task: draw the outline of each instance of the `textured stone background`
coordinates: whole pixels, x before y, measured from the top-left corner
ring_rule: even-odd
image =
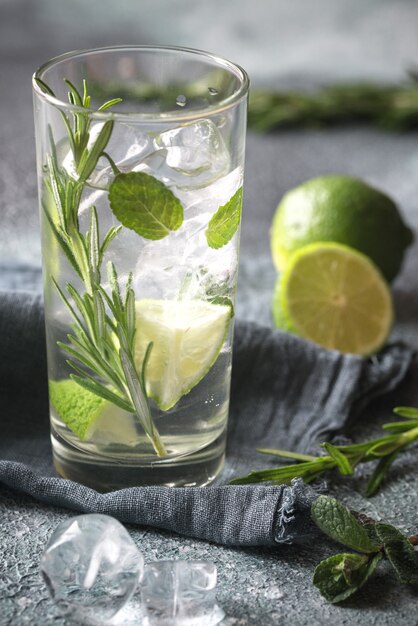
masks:
[[[330,81],[364,78],[386,81],[402,80],[406,68],[418,63],[418,4],[407,0],[262,0],[256,3],[250,0],[118,0],[0,0],[0,74],[2,87],[0,101],[0,286],[15,285],[38,289],[40,285],[40,263],[30,77],[35,67],[50,57],[72,49],[116,44],[153,43],[193,46],[218,52],[245,66],[255,85],[311,87]],[[407,220],[418,233],[418,135],[390,135],[362,127],[329,131],[289,132],[264,137],[248,134],[241,268],[237,313],[240,317],[270,324],[270,298],[275,276],[268,252],[268,231],[274,209],[285,190],[314,175],[333,171],[359,175],[391,194],[401,205]],[[339,624],[416,625],[417,592],[399,587],[384,567],[375,582],[342,607],[333,607],[322,601],[310,582],[315,563],[333,549],[322,543],[302,549],[291,547],[268,551],[227,549],[148,530],[133,528],[129,530],[149,561],[158,558],[210,558],[219,566],[219,600],[228,615],[225,625],[246,626]],[[39,576],[39,557],[54,526],[72,513],[44,507],[0,487],[0,626],[39,626],[71,624],[58,617]],[[417,531],[418,488],[416,481],[416,453],[409,453],[396,466],[383,491],[370,501],[363,499],[364,476],[331,486],[349,505],[390,522],[401,516],[405,531]],[[395,287],[398,323],[393,334],[418,347],[418,244],[414,245]],[[418,402],[418,368],[414,369],[400,390],[372,406],[354,435],[374,435],[380,422],[388,419],[392,405]],[[122,622],[127,625],[135,623],[134,609]]]

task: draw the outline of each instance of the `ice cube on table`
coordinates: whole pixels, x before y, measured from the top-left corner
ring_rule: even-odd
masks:
[[[145,159],[146,164],[150,159],[149,167],[157,169],[157,176],[165,182],[172,182],[179,188],[197,188],[205,186],[227,173],[230,163],[229,153],[221,133],[213,122],[205,119],[201,119],[164,132],[157,136],[154,140],[154,144],[156,152]]]
[[[62,611],[70,614],[84,623],[99,624],[103,625],[115,616],[131,597],[143,575],[144,563],[142,555],[124,527],[112,517],[100,514],[88,514],[71,518],[61,523],[55,530],[49,540],[41,560],[41,572],[53,599]]]
[[[216,595],[217,573],[216,567],[212,562],[195,560],[185,561],[157,561],[146,565],[141,586],[142,609],[144,617],[144,626],[211,626],[219,623],[224,618],[224,612],[216,603]]]

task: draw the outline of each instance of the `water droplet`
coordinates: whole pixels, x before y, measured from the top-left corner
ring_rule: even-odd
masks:
[[[209,87],[208,90],[209,91],[211,95],[217,95],[219,93],[217,89],[212,87]]]
[[[187,97],[181,94],[177,96],[176,100],[176,104],[179,106],[183,107],[185,106],[187,102]]]

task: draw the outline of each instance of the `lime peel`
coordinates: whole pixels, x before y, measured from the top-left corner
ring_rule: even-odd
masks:
[[[49,394],[51,405],[65,425],[82,441],[95,441],[93,443],[133,445],[138,443],[139,437],[131,414],[83,388],[70,378],[57,381],[49,380]]]

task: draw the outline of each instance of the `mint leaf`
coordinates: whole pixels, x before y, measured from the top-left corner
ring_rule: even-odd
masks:
[[[183,224],[183,208],[179,199],[161,182],[152,176],[141,172],[131,172],[117,174],[110,187],[109,194],[110,206],[114,214],[123,226],[133,230],[146,239],[157,240],[164,238],[172,231],[176,230]]]
[[[355,593],[369,578],[375,570],[382,557],[381,552],[371,556],[363,556],[355,554],[344,553],[335,555],[319,563],[314,572],[313,582],[323,596],[331,603],[337,603],[347,598]]]
[[[373,544],[381,546],[381,542],[376,532],[375,525],[377,524],[373,523],[367,523],[363,525],[363,527],[368,535],[369,538]]]
[[[373,553],[378,551],[379,547],[371,541],[368,534],[364,528],[349,511],[348,509],[335,499],[327,496],[319,496],[312,505],[311,510],[311,514],[312,518],[318,527],[326,534],[333,539],[347,546],[364,553]]]
[[[401,582],[407,584],[418,585],[418,554],[413,547],[406,536],[396,528],[388,524],[379,523],[375,525],[375,530],[377,535],[383,544],[384,550],[387,557]]]
[[[241,220],[242,202],[242,186],[237,191],[226,204],[218,208],[218,209],[209,222],[206,234],[207,243],[211,248],[218,249],[224,246],[231,240],[237,229]]]

